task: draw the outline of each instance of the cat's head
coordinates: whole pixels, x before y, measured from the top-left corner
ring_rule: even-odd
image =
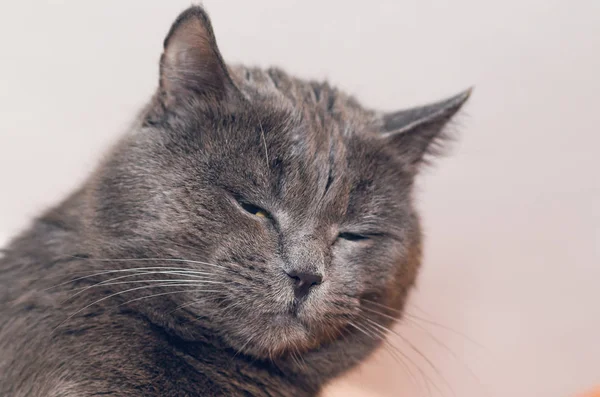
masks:
[[[91,225],[101,256],[185,259],[181,262],[157,261],[148,266],[172,266],[183,270],[162,276],[181,280],[177,294],[167,294],[155,299],[170,300],[206,321],[222,339],[233,348],[263,359],[317,348],[400,316],[408,293],[415,280],[421,262],[421,233],[412,198],[414,178],[427,156],[442,142],[444,126],[467,99],[469,92],[427,106],[391,113],[375,112],[362,108],[356,101],[325,84],[296,80],[281,71],[226,67],[219,52],[208,17],[201,8],[191,7],[177,19],[165,40],[158,93],[141,117],[140,124],[117,146],[94,177],[90,185]],[[153,298],[143,301],[151,309]]]

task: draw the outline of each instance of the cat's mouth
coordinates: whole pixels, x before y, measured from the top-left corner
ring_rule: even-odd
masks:
[[[303,303],[302,300],[294,299],[294,300],[291,304],[287,313],[288,314],[293,317],[297,317],[296,318],[299,316],[299,312]]]
[[[274,315],[272,319],[272,323],[276,326],[282,327],[283,328],[300,326],[304,327],[304,326],[295,313],[285,313],[279,314]]]
[[[235,337],[229,340],[233,347],[239,349],[244,353],[258,358],[271,359],[311,351],[334,342],[348,331],[348,324],[359,305],[358,298],[353,298],[347,294],[343,295],[331,290],[331,285],[324,283],[309,294],[301,299],[291,293],[279,295],[280,299],[266,298],[262,297],[253,299],[252,310],[247,311],[241,310],[235,324]]]
[[[300,328],[307,332],[309,331],[310,325],[303,316],[301,312],[302,302],[295,302],[287,309],[289,310],[279,313],[274,313],[271,318],[271,321],[274,327],[289,328],[299,329]]]
[[[339,321],[332,321],[330,318],[319,311],[315,311],[316,308],[302,301],[295,301],[287,310],[279,313],[273,313],[270,317],[269,321],[270,325],[265,330],[265,337],[273,342],[269,347],[269,356],[285,356],[289,354],[300,353],[316,349],[325,344],[331,342],[342,333],[344,328],[347,326],[347,322],[338,318]]]

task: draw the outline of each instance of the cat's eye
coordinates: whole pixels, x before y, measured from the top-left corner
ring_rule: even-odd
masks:
[[[240,202],[241,207],[247,212],[258,217],[263,218],[269,218],[270,214],[265,210],[255,205],[243,202]]]
[[[342,239],[350,241],[360,241],[369,239],[369,237],[365,235],[354,233],[347,232],[343,232],[338,234],[338,239]]]

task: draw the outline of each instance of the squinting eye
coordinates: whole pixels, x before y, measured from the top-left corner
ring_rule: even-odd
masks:
[[[270,217],[269,213],[265,210],[261,208],[251,204],[241,202],[240,204],[244,210],[253,215],[258,216],[256,217],[266,218]]]
[[[359,241],[368,239],[369,237],[364,235],[353,233],[346,232],[338,234],[338,238],[344,239],[350,241]]]

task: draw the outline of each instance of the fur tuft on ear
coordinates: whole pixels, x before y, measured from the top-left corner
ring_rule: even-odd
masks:
[[[399,155],[412,167],[417,166],[425,160],[426,155],[436,153],[439,143],[444,137],[444,127],[461,108],[471,95],[472,88],[452,97],[430,104],[400,111],[384,114],[381,120],[383,125],[381,136],[399,151]]]
[[[164,51],[161,58],[160,67],[160,88],[163,99],[167,107],[190,96],[197,96],[209,98],[215,100],[224,100],[238,92],[228,72],[218,48],[209,17],[202,7],[192,6],[179,15],[171,27],[169,32],[164,41]]]

